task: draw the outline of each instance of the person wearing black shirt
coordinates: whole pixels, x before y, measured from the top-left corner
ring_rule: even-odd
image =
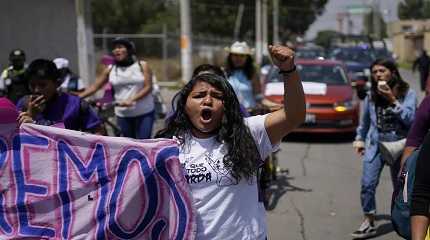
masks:
[[[427,230],[429,225],[430,209],[430,175],[428,171],[430,170],[430,131],[426,136],[420,150],[417,161],[414,186],[412,194],[411,211],[411,221],[412,239],[415,240],[419,239],[421,240],[425,238]]]

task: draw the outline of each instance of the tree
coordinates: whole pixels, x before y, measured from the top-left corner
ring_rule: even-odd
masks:
[[[403,0],[405,1],[401,1],[398,5],[398,14],[399,18],[403,20],[412,19],[425,19],[430,18],[430,2],[427,0]]]
[[[316,44],[326,49],[329,49],[333,38],[338,36],[340,34],[336,31],[330,30],[323,30],[318,32],[316,37],[314,41],[315,41]]]
[[[303,35],[312,23],[316,20],[317,16],[321,15],[328,0],[281,0],[282,6],[280,10],[280,25],[281,38],[288,39],[288,36],[292,34],[297,35]]]
[[[111,33],[125,33],[160,32],[162,25],[167,23],[169,30],[179,30],[179,13],[178,0],[161,0],[157,1],[139,0],[112,0],[108,1],[104,0],[92,0],[93,23],[95,32],[103,32],[104,29]],[[207,38],[219,37],[224,38],[232,38],[239,5],[244,4],[245,8],[240,31],[240,39],[255,40],[255,1],[243,0],[238,0],[234,1],[228,0],[191,0],[192,28],[194,36],[204,36]],[[323,11],[324,7],[328,0],[280,0],[280,29],[281,37],[284,41],[292,34],[299,35],[303,35],[308,28]],[[270,15],[272,8],[270,0],[268,0],[269,8],[269,23],[272,19]]]
[[[386,38],[387,36],[387,25],[384,20],[381,14],[372,10],[364,16],[363,21],[364,29],[364,33],[368,35],[372,35],[374,37],[380,36],[382,38]],[[379,21],[380,31],[379,33],[376,33],[375,20]],[[376,17],[373,15],[377,13]]]
[[[101,33],[105,29],[109,33],[132,33],[130,34],[145,32],[161,32],[163,23],[171,26],[171,29],[177,29],[178,25],[178,14],[177,7],[173,4],[168,3],[172,1],[164,0],[155,1],[139,0],[135,0],[131,1],[127,0],[112,0],[108,1],[102,0],[92,0],[92,16],[94,32]]]
[[[242,23],[239,36],[242,39],[254,41],[255,37],[255,1],[243,0],[238,0],[234,1],[228,0],[196,0],[191,2],[192,7],[193,29],[193,33],[199,33],[207,35],[214,35],[226,37],[233,37],[235,21],[240,3],[245,6],[244,14],[242,19]],[[279,6],[280,6],[279,12],[280,20],[279,29],[281,39],[286,40],[292,35],[303,35],[311,24],[314,22],[317,16],[323,13],[324,7],[328,0],[280,0]],[[272,20],[270,13],[272,12],[272,1],[268,0],[269,26],[272,26],[271,22]],[[270,27],[269,29],[269,36],[272,36]]]

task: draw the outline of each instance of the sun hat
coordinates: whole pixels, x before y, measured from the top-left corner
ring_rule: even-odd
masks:
[[[254,51],[254,49],[249,47],[247,43],[244,40],[243,42],[235,41],[230,47],[226,47],[225,50],[230,53],[235,54],[252,55]]]

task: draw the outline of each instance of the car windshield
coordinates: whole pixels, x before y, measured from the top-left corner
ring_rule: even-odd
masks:
[[[374,58],[370,52],[370,50],[360,49],[336,49],[331,53],[332,58],[339,60],[345,61],[366,62],[372,62]]]
[[[300,76],[302,82],[310,82],[325,83],[329,85],[344,85],[349,84],[345,73],[342,67],[338,65],[308,65],[298,64],[297,66],[298,72]],[[279,71],[275,66],[270,72],[268,78],[268,82],[280,82],[281,80],[279,75]]]
[[[383,48],[376,48],[375,51],[375,55],[379,58],[391,58],[392,56],[391,54],[387,49]]]
[[[319,49],[298,49],[296,52],[296,56],[297,58],[310,59],[314,59],[320,57],[324,57],[324,51]]]

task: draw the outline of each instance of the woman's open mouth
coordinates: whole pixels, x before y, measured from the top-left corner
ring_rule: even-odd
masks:
[[[207,108],[203,109],[202,108],[201,115],[201,119],[203,123],[209,123],[212,119],[212,110],[211,110]]]

